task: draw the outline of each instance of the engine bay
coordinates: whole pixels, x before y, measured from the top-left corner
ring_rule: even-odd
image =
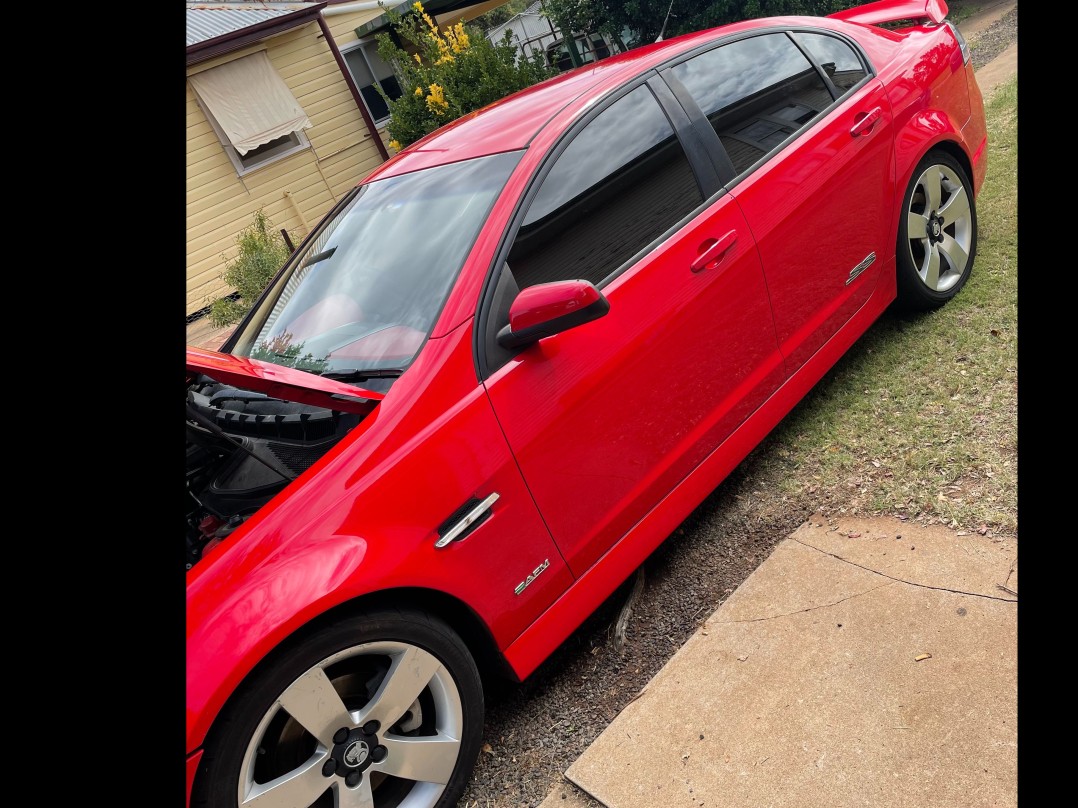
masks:
[[[190,569],[218,544],[292,481],[309,468],[362,420],[363,416],[292,401],[218,382],[201,374],[188,383],[186,407],[186,568]]]

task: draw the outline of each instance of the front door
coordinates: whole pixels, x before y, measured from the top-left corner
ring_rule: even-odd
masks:
[[[704,205],[702,193],[669,119],[647,86],[640,86],[591,119],[555,161],[526,210],[504,268],[521,288],[538,283],[579,278],[596,283],[611,305],[605,317],[533,344],[506,361],[485,380],[492,405],[540,511],[574,575],[581,575],[660,501],[779,385],[783,373],[759,257],[744,217],[728,193]]]

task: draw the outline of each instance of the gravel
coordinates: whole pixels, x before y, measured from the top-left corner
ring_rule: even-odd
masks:
[[[1016,7],[970,41],[971,57],[975,70],[978,70],[1001,53],[1013,42],[1017,41],[1018,17],[1017,5]]]
[[[761,452],[774,451],[770,440],[765,440],[642,566],[644,586],[634,602],[623,648],[614,645],[614,625],[635,581],[631,577],[526,681],[489,694],[482,752],[470,784],[459,804],[465,808],[539,805],[556,784],[566,792],[575,790],[561,775],[729,595],[766,559],[776,544],[814,514],[817,502],[778,495],[775,481],[769,481],[755,459]],[[974,69],[979,69],[1017,39],[1017,7],[970,41]],[[600,805],[577,791],[578,800]]]

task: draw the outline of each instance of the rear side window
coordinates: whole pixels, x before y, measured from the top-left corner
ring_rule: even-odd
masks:
[[[830,91],[812,64],[785,34],[777,33],[740,40],[703,53],[671,68],[670,73],[683,85],[705,114],[739,174],[805,127],[833,103]]]
[[[520,288],[557,280],[582,279],[598,284],[703,202],[701,191],[675,132],[651,91],[642,85],[614,103],[582,129],[554,163],[529,207],[508,258],[508,266]]]
[[[842,96],[867,76],[867,72],[861,60],[851,46],[838,38],[822,34],[799,32],[794,35],[798,43],[802,45],[824,69]]]

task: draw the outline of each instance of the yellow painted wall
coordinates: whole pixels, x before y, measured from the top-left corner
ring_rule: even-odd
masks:
[[[239,177],[199,105],[189,82],[186,91],[186,222],[187,248],[186,313],[192,314],[232,291],[219,277],[236,252],[235,237],[251,222],[256,211],[262,207],[276,229],[287,228],[296,243],[308,232],[320,219],[346,192],[382,162],[382,157],[317,22],[312,23],[254,46],[189,68],[188,75],[262,49],[311,120],[312,127],[304,131],[311,147]],[[378,10],[329,16],[325,19],[339,45],[355,40],[354,28],[382,12]]]

